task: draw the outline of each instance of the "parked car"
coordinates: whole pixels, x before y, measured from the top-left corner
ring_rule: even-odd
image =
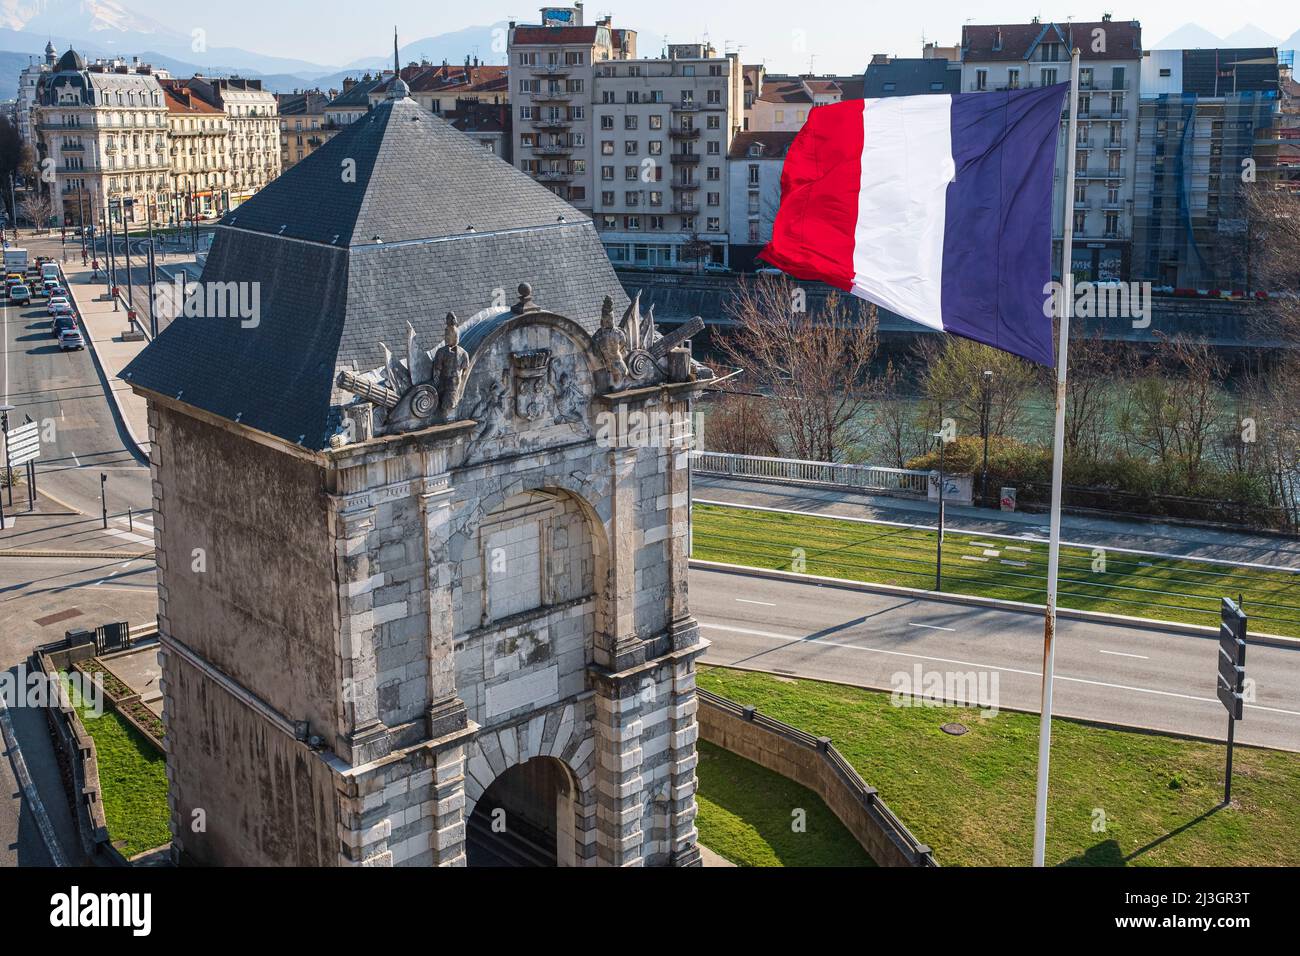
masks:
[[[71,304],[66,297],[58,296],[51,296],[48,303],[47,308],[48,314],[52,316],[64,310],[71,312]]]
[[[84,340],[80,332],[76,328],[61,330],[58,339],[60,351],[76,350],[80,350],[85,348]]]
[[[10,299],[13,304],[21,306],[26,305],[30,305],[32,299],[30,288],[24,284],[20,283],[13,286],[10,290]]]

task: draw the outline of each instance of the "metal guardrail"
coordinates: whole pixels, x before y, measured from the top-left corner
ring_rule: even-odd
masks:
[[[915,866],[926,867],[937,867],[931,848],[920,842],[887,806],[874,787],[868,785],[852,766],[826,737],[817,737],[795,727],[760,713],[752,706],[743,706],[729,699],[697,687],[696,692],[701,704],[717,709],[821,754],[836,772],[842,783],[854,797],[888,832],[893,841],[901,848]]]
[[[695,453],[693,464],[695,473],[834,486],[890,494],[924,497],[928,495],[930,472],[920,470],[743,455],[708,451]]]

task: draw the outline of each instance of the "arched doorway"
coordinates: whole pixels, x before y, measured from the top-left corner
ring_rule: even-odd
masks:
[[[575,861],[576,789],[571,773],[563,762],[553,757],[534,757],[522,763],[509,767],[494,780],[478,799],[466,821],[466,861],[469,866],[494,867],[537,867],[573,865]]]

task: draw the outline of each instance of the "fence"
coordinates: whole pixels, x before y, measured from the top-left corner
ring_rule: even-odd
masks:
[[[720,696],[701,689],[696,691],[701,706],[698,715],[701,737],[813,790],[845,825],[877,864],[884,866],[937,867],[931,849],[920,842],[890,810],[874,788],[868,785],[831,743],[829,738],[817,737]]]
[[[848,489],[923,498],[928,494],[929,471],[732,454],[708,451],[696,452],[693,462],[694,472],[698,475],[713,475],[830,486]]]

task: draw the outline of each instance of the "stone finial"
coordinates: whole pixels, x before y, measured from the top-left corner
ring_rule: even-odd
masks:
[[[538,308],[532,298],[532,289],[530,284],[526,283],[521,283],[518,287],[519,301],[511,308],[516,314],[535,310]]]
[[[603,300],[600,324],[602,328],[612,328],[613,324],[613,302],[612,297],[606,295]]]

